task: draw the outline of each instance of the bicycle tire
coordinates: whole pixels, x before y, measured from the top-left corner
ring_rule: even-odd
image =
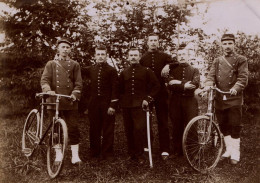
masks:
[[[65,156],[66,149],[68,141],[68,135],[67,126],[64,120],[60,119],[59,119],[54,122],[53,130],[50,134],[49,138],[49,142],[47,150],[47,167],[48,173],[51,178],[56,178],[54,177],[58,176],[62,169],[63,163]],[[56,151],[59,147],[60,148],[62,155],[61,161],[57,162],[55,162],[56,155]]]
[[[215,122],[212,122],[212,125],[210,134],[208,132],[208,125],[210,124],[210,120],[208,116],[197,116],[190,121],[184,131],[182,145],[184,154],[188,162],[193,169],[202,173],[206,173],[215,168],[220,158],[223,147],[223,139],[220,131],[218,127]],[[210,135],[207,140],[208,133]]]
[[[35,144],[36,143],[39,141],[39,135],[40,121],[40,117],[39,113],[37,109],[32,109],[34,110],[31,110],[26,119],[23,130],[22,139],[22,150],[25,155],[25,156],[30,157],[32,154]]]

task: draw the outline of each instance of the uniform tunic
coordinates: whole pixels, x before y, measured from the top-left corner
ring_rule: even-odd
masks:
[[[166,88],[164,79],[161,75],[161,72],[165,65],[172,63],[172,59],[171,56],[163,52],[156,50],[157,51],[149,52],[145,53],[142,57],[140,61],[140,64],[151,69],[155,74],[160,84],[160,90],[156,96],[155,99],[154,103],[156,112],[158,127],[159,135],[160,148],[161,152],[169,152],[169,138],[168,117],[168,93]]]
[[[173,151],[178,154],[182,154],[182,136],[185,128],[189,121],[194,117],[198,115],[198,104],[196,98],[194,97],[194,93],[195,89],[199,87],[200,79],[199,73],[198,69],[194,68],[186,63],[185,64],[181,64],[177,66],[170,67],[169,77],[169,81],[172,80],[180,80],[182,84],[174,84],[168,86],[171,94],[169,104],[169,115],[172,122],[172,126],[173,134],[172,132],[173,140]],[[193,89],[184,89],[184,84],[189,81],[191,81],[191,83],[197,87]]]
[[[224,58],[228,61],[226,62],[223,57],[223,56],[215,59],[211,67],[210,71],[206,80],[205,83],[206,86],[212,86],[215,84],[220,89],[224,91],[228,91],[232,88],[236,89],[238,93],[236,96],[226,95],[227,100],[223,100],[223,94],[221,94],[217,93],[216,104],[216,108],[221,109],[225,109],[229,108],[233,106],[238,106],[243,104],[243,91],[246,86],[248,82],[248,64],[246,58],[238,54],[233,54],[232,56],[226,57]],[[228,65],[227,62],[230,63]]]
[[[237,91],[237,95],[232,95],[234,96],[228,95],[224,95],[217,92],[216,97],[216,101],[215,105],[217,118],[222,132],[225,136],[230,135],[234,138],[239,138],[242,125],[241,124],[242,115],[243,93],[244,88],[247,86],[248,80],[248,65],[247,60],[245,57],[235,53],[228,56],[222,56],[215,59],[212,65],[209,73],[205,83],[206,86],[212,86],[214,85],[224,91],[229,91],[232,87]]]
[[[107,113],[109,107],[115,108],[117,104],[118,98],[118,78],[117,71],[106,63],[102,63],[90,67],[86,69],[87,75],[90,80],[90,99],[88,108],[89,112],[90,128],[90,143],[91,155],[97,157],[101,155],[103,159],[113,155],[114,132],[115,120],[115,115],[108,115]],[[101,133],[103,137],[101,144]]]
[[[54,91],[58,94],[60,94],[69,95],[74,94],[78,100],[80,99],[81,95],[82,88],[82,84],[81,71],[79,63],[68,58],[67,60],[59,60],[57,56],[54,60],[48,61],[46,65],[43,73],[41,79],[41,83],[42,91],[45,92],[50,91]],[[77,110],[78,108],[78,102],[76,101],[72,103],[72,102],[65,98],[60,99],[60,104],[59,109],[62,110]],[[51,109],[56,109],[54,108],[56,107],[52,106],[47,108]]]
[[[121,97],[120,100],[121,107],[123,108],[123,114],[124,124],[126,133],[128,148],[128,153],[132,158],[136,158],[140,157],[143,153],[143,149],[145,145],[146,138],[145,136],[146,118],[144,110],[142,108],[142,104],[143,100],[151,101],[155,97],[158,92],[160,88],[159,82],[153,72],[148,68],[144,67],[139,64],[135,64],[121,72],[119,79],[119,88]]]
[[[77,99],[75,102],[73,102],[65,98],[61,98],[59,108],[60,112],[60,116],[65,120],[68,128],[69,143],[72,145],[74,144],[78,144],[80,136],[78,128],[78,101],[81,97],[82,85],[81,71],[79,63],[68,58],[65,60],[60,60],[58,56],[56,55],[54,60],[48,61],[43,72],[41,79],[41,83],[42,91],[45,92],[50,91],[54,91],[58,94],[70,95],[74,94]],[[52,120],[52,116],[54,116],[54,112],[55,106],[48,106],[48,109],[52,109],[49,112],[49,120]],[[55,102],[55,98],[48,98],[46,102]]]

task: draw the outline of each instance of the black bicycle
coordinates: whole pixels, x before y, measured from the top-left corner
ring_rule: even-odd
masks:
[[[223,148],[223,136],[218,126],[215,113],[215,96],[217,92],[224,94],[223,99],[226,98],[225,94],[230,94],[230,92],[225,92],[213,86],[208,93],[208,104],[207,113],[203,115],[195,117],[189,122],[184,131],[182,144],[183,150],[185,156],[192,168],[202,173],[206,173],[211,170],[216,166],[219,161]]]
[[[35,97],[41,98],[41,102],[39,107],[40,111],[37,109],[33,109],[28,115],[25,122],[23,130],[22,141],[22,151],[25,155],[25,156],[29,158],[33,157],[35,151],[39,146],[45,144],[44,140],[47,136],[49,138],[47,144],[47,169],[48,173],[51,178],[55,178],[61,171],[68,141],[68,133],[67,126],[65,121],[59,117],[59,104],[62,97],[66,98],[71,99],[71,96],[64,95],[58,94],[51,95],[46,93],[37,93]],[[54,105],[56,110],[55,111],[55,115],[52,120],[47,127],[46,131],[43,134],[43,119],[45,107],[49,105]],[[52,103],[45,101],[49,97],[56,97],[56,102]],[[56,156],[58,152],[60,160],[57,162]]]

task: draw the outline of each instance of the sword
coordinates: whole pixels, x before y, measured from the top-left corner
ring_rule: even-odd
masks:
[[[151,145],[150,130],[150,116],[149,107],[147,111],[146,109],[147,126],[147,135],[148,143],[149,157],[150,168],[153,168],[152,153],[151,149]]]

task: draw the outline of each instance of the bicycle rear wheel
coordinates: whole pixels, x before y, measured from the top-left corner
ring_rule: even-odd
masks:
[[[25,155],[25,156],[29,157],[31,156],[34,149],[35,143],[39,142],[39,133],[40,121],[40,117],[39,113],[37,109],[33,109],[28,115],[25,122],[23,130],[22,141],[22,150]]]
[[[211,129],[210,126],[210,120],[208,116],[197,116],[190,121],[185,129],[183,136],[183,141],[182,143],[183,147],[183,151],[185,156],[192,168],[202,173],[206,173],[214,168],[217,164],[220,158],[223,147],[223,142],[222,138],[221,133],[215,122],[211,122]]]
[[[52,131],[50,134],[49,143],[47,151],[47,167],[48,173],[51,178],[55,178],[60,172],[62,168],[63,164],[63,161],[65,157],[65,151],[67,146],[68,140],[68,135],[67,126],[64,120],[60,119],[59,119],[57,120],[56,120],[52,129]],[[55,157],[58,156],[60,157]]]

